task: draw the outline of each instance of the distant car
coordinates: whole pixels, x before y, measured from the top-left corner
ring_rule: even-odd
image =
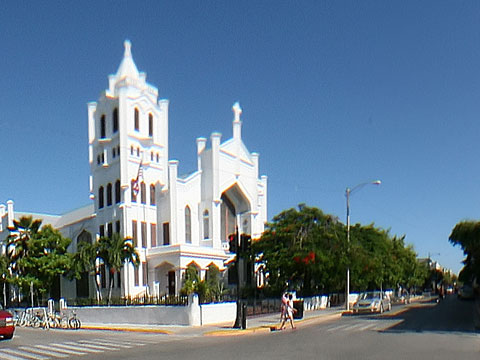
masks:
[[[3,336],[3,339],[10,339],[13,337],[15,328],[12,314],[10,312],[3,310],[3,309],[0,304],[0,336]]]
[[[373,291],[369,292],[364,292],[360,294],[357,301],[353,307],[353,313],[382,313],[385,311],[390,311],[392,306],[389,298],[383,293],[379,291]]]
[[[458,291],[458,296],[460,299],[464,299],[469,300],[474,298],[474,294],[473,289],[470,285],[463,285]]]
[[[453,294],[454,290],[452,286],[448,286],[446,290],[446,293],[449,294]]]

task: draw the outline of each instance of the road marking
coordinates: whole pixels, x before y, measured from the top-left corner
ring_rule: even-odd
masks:
[[[346,328],[350,326],[350,324],[345,324],[341,325],[338,325],[327,329],[327,331],[332,332],[330,331],[340,330]]]
[[[85,355],[88,353],[84,352],[76,351],[60,348],[56,345],[58,344],[49,344],[48,346],[44,345],[35,345],[36,347],[47,350],[52,349],[57,352],[69,354],[74,355]]]
[[[96,353],[103,352],[103,351],[96,349],[96,350],[83,347],[79,344],[74,344],[74,345],[63,343],[61,344],[55,344],[55,346],[75,351],[79,351],[83,352],[83,351],[91,353]]]
[[[16,356],[13,356],[9,355],[4,351],[0,351],[0,356],[2,360],[21,360],[23,359]]]
[[[98,352],[101,352],[105,350],[119,350],[118,348],[101,345],[93,344],[95,343],[91,344],[84,342],[80,342],[80,341],[77,343],[71,342],[67,342],[64,344],[75,345],[80,345],[80,346],[89,348],[94,349],[98,349]]]
[[[14,349],[2,349],[2,352],[6,352],[13,355],[21,356],[21,358],[26,358],[37,360],[46,360],[50,358],[47,358],[47,357],[30,353],[29,353],[25,351]],[[21,359],[20,358],[16,358],[19,359]]]
[[[60,358],[66,358],[69,356],[68,355],[53,351],[45,349],[35,348],[25,346],[21,346],[20,349],[27,351],[41,354],[55,357]]]
[[[113,348],[131,349],[134,346],[129,345],[119,344],[112,343],[107,341],[97,340],[80,340],[79,343],[83,344],[87,344],[103,346],[110,346]]]

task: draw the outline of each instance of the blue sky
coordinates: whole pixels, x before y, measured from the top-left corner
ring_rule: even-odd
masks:
[[[352,223],[373,224],[404,236],[422,258],[430,254],[444,265],[458,272],[463,253],[448,243],[448,237],[457,221],[480,218],[479,166],[480,102],[480,1],[115,1],[51,1],[39,2],[7,0],[0,4],[0,117],[2,165],[0,180],[0,204],[13,198],[17,210],[59,214],[89,203],[88,177],[87,102],[94,101],[107,86],[107,75],[115,73],[122,58],[124,39],[131,39],[133,57],[140,71],[146,71],[148,82],[159,88],[160,97],[170,99],[170,157],[180,160],[180,174],[196,169],[196,138],[220,131],[224,140],[231,137],[232,105],[238,99],[243,109],[243,139],[250,151],[260,152],[260,169],[269,179],[269,217],[303,202],[346,220],[345,188],[379,178],[383,185],[365,187],[351,196]]]

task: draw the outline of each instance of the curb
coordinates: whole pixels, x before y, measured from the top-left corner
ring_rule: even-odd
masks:
[[[83,326],[82,324],[81,330],[95,330],[106,331],[129,332],[136,332],[151,333],[155,333],[167,335],[174,335],[175,333],[171,331],[160,329],[140,328],[136,328],[117,326],[99,326],[91,325]]]
[[[230,336],[249,335],[257,333],[268,333],[272,331],[272,327],[276,327],[279,323],[273,323],[275,324],[261,326],[239,330],[217,330],[206,332],[202,335],[207,336],[218,336],[216,337]],[[318,323],[342,317],[342,312],[332,313],[334,314],[324,315],[322,314],[317,316],[313,316],[309,318],[300,319],[295,321],[296,324],[303,324],[314,323],[314,322]]]

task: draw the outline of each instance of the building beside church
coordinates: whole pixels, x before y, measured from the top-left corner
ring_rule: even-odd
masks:
[[[242,232],[257,238],[262,234],[267,217],[267,176],[259,176],[259,154],[248,151],[242,140],[242,110],[237,102],[233,106],[233,137],[223,142],[219,133],[212,133],[209,139],[200,137],[196,139],[197,149],[197,169],[186,175],[179,175],[179,161],[169,159],[168,129],[169,100],[158,98],[158,89],[146,82],[146,74],[138,71],[132,57],[130,41],[125,41],[124,55],[117,72],[108,78],[108,86],[97,101],[88,104],[88,127],[90,174],[90,205],[60,216],[14,212],[14,202],[9,200],[6,205],[0,205],[0,239],[4,241],[14,220],[29,214],[55,227],[72,240],[71,251],[75,251],[80,241],[93,242],[99,237],[117,232],[133,239],[142,263],[137,269],[127,264],[114,279],[115,295],[124,296],[179,294],[185,269],[191,264],[196,266],[202,278],[210,265],[216,265],[222,272],[233,255],[228,250],[227,239],[239,223]],[[81,280],[70,282],[62,278],[61,293],[66,298],[93,297],[95,292],[93,279],[86,277]],[[107,269],[101,269],[101,283],[106,292],[109,280]]]

